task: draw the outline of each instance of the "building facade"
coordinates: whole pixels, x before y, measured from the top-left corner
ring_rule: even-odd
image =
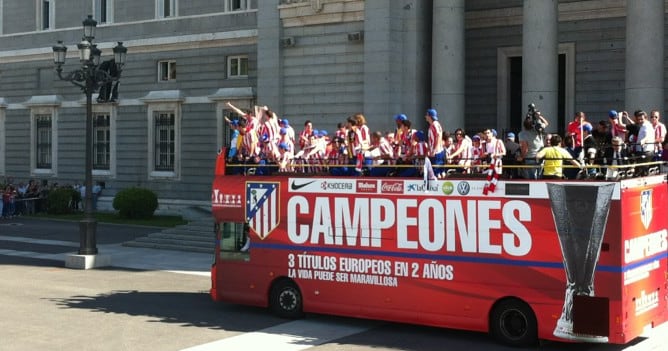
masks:
[[[0,178],[49,180],[61,184],[82,183],[84,176],[85,100],[81,91],[55,74],[51,47],[60,39],[69,47],[65,73],[78,67],[76,44],[82,39],[81,21],[90,13],[99,22],[95,40],[106,58],[119,40],[129,49],[116,102],[94,104],[94,178],[106,184],[99,206],[107,208],[116,191],[133,186],[147,187],[158,193],[162,210],[209,203],[215,152],[229,141],[224,117],[230,113],[224,106],[229,101],[242,108],[257,104],[269,106],[298,130],[308,118],[319,129],[334,131],[336,124],[354,112],[364,112],[372,130],[390,130],[396,113],[405,113],[419,128],[424,126],[423,112],[430,107],[436,108],[446,131],[461,127],[473,132],[481,129],[518,130],[529,103],[534,103],[550,119],[552,131],[562,131],[577,110],[586,112],[591,120],[606,119],[608,109],[663,109],[665,98],[665,0],[571,0],[188,0],[0,0]]]

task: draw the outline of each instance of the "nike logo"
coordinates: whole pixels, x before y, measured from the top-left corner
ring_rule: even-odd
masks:
[[[291,185],[291,190],[298,190],[315,182],[316,181],[312,181],[297,185],[295,181],[293,181]]]

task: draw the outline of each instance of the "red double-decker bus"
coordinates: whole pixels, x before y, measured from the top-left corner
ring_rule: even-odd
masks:
[[[668,320],[668,187],[665,174],[614,181],[500,181],[493,192],[484,193],[485,180],[451,178],[427,181],[418,178],[316,177],[287,175],[265,176],[224,175],[224,159],[221,155],[213,185],[212,200],[216,239],[215,260],[212,266],[210,294],[214,300],[268,307],[282,317],[296,318],[307,312],[366,318],[486,332],[508,345],[528,345],[542,339],[619,343],[624,344]]]

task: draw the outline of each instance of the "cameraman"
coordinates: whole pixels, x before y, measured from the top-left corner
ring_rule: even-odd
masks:
[[[549,124],[539,111],[535,111],[530,104],[530,110],[523,123],[523,129],[518,135],[520,147],[520,156],[518,161],[523,163],[525,167],[522,172],[525,179],[540,179],[540,168],[536,156],[537,152],[544,147],[543,131]]]

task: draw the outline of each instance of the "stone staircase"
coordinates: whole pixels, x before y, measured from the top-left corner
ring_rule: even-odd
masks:
[[[189,208],[182,214],[185,219],[189,221],[187,224],[167,229],[123,243],[123,246],[162,249],[194,252],[207,253],[213,253],[215,242],[213,230],[213,219],[210,211],[206,211],[198,208]]]

